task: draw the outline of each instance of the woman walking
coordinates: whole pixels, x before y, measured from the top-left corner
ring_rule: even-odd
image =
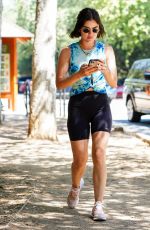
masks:
[[[91,8],[85,8],[79,12],[75,26],[73,30],[70,34],[71,38],[79,38],[79,41],[71,44],[62,50],[59,57],[57,72],[56,84],[58,89],[62,89],[70,86],[72,87],[68,107],[68,118],[67,125],[73,154],[72,171],[72,186],[67,199],[68,206],[71,208],[75,208],[79,201],[79,196],[81,188],[83,185],[83,180],[82,178],[84,174],[88,157],[88,141],[91,132],[92,144],[93,174],[94,194],[94,205],[92,209],[92,214],[93,220],[106,220],[106,216],[103,210],[103,202],[107,176],[106,163],[106,149],[111,130],[112,123],[112,119],[108,97],[107,98],[106,85],[108,84],[112,87],[117,87],[117,72],[114,52],[112,47],[98,41],[98,38],[103,37],[105,33],[104,27],[97,11]]]

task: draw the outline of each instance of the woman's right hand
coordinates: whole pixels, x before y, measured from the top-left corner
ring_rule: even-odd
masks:
[[[80,67],[80,70],[79,71],[81,78],[87,76],[89,76],[95,72],[99,71],[99,70],[98,66],[95,66],[84,64]]]

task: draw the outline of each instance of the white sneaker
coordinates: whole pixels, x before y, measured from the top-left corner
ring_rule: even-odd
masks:
[[[106,216],[103,210],[103,206],[101,202],[99,201],[97,201],[94,206],[92,210],[92,215],[91,213],[93,220],[107,221],[106,220]]]
[[[71,190],[68,195],[67,199],[67,203],[69,207],[73,209],[74,208],[78,205],[79,201],[79,195],[80,191],[83,187],[84,185],[84,181],[82,177],[80,183],[80,188],[71,188]]]
[[[84,184],[84,180],[85,179],[81,178],[80,183],[80,190],[83,188]]]

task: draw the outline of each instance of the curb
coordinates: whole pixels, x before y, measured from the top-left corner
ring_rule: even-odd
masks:
[[[138,133],[137,131],[131,130],[131,128],[127,127],[123,127],[125,126],[118,124],[120,125],[114,124],[113,123],[112,131],[117,132],[122,132],[131,136],[133,136],[133,135],[138,138],[142,140],[142,141],[146,143],[150,146],[150,136],[142,133]]]

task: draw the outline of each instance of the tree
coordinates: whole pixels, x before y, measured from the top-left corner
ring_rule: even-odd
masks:
[[[106,32],[106,36],[104,42],[112,45],[115,51],[117,63],[118,68],[119,72],[123,70],[127,71],[130,65],[137,57],[135,54],[135,49],[139,48],[143,51],[140,55],[140,57],[144,57],[145,49],[149,50],[144,46],[149,39],[150,27],[150,19],[149,8],[150,4],[149,0],[135,0],[131,1],[121,0],[94,0],[78,1],[77,5],[75,0],[71,0],[71,5],[69,0],[58,0],[58,27],[57,44],[58,52],[65,45],[70,41],[67,32],[71,30],[74,24],[75,18],[79,10],[80,10],[84,7],[92,7],[98,10],[103,21]]]
[[[2,17],[2,0],[0,0],[0,77],[1,75],[1,31]],[[1,100],[0,102],[0,124],[1,122]],[[0,93],[1,95],[1,90]]]
[[[29,121],[29,137],[42,139],[46,139],[55,140],[56,138],[56,129],[55,106],[55,58],[56,36],[56,23],[57,5],[57,1],[49,0],[37,0],[36,13],[36,18],[35,35],[33,53],[32,74],[33,82],[31,100],[31,111]]]
[[[131,60],[131,56],[133,57],[134,50],[137,47],[141,46],[141,44],[146,44],[143,42],[149,39],[150,27],[149,3],[149,0],[140,0],[132,1],[118,0],[114,1],[114,5],[112,0],[109,0],[112,4],[110,8],[108,8],[106,21],[105,22],[108,29],[108,41],[112,44],[114,45],[116,53],[117,58],[117,62],[119,66],[125,69],[128,69],[130,65],[129,60]],[[138,57],[134,56],[134,60]],[[130,62],[133,62],[133,58],[132,61]]]
[[[2,18],[2,12],[3,8],[2,4],[2,0],[0,0],[0,75],[1,73],[1,49],[2,45],[1,36],[1,32]]]
[[[2,11],[3,7],[2,4],[2,0],[0,0],[0,71],[1,71],[1,46],[2,48],[1,43],[1,31],[2,17]],[[0,73],[1,73],[1,72],[0,72]]]

